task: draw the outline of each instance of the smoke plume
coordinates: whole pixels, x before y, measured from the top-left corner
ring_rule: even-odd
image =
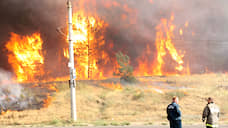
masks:
[[[130,56],[133,66],[138,67],[137,58],[142,55],[142,52],[146,49],[146,45],[149,44],[152,50],[155,51],[156,26],[160,23],[160,19],[163,18],[169,19],[172,14],[175,16],[174,24],[177,26],[174,32],[175,38],[173,41],[178,50],[186,51],[184,59],[185,64],[189,63],[190,68],[193,73],[199,73],[204,72],[205,68],[215,72],[228,71],[228,67],[226,65],[228,62],[228,58],[226,55],[228,40],[227,36],[228,30],[228,10],[226,7],[228,0],[219,0],[215,1],[207,0],[128,0],[115,0],[111,1],[103,0],[72,0],[74,11],[83,10],[92,16],[95,13],[102,19],[109,24],[105,36],[106,45],[113,41],[114,47],[112,52],[108,51],[110,57],[115,57],[113,53],[119,51],[123,51]],[[66,5],[66,0],[34,0],[30,1],[26,0],[1,0],[0,3],[0,50],[4,53],[0,55],[1,60],[0,67],[10,71],[11,67],[8,65],[7,58],[7,52],[4,48],[5,43],[9,38],[9,33],[14,32],[23,35],[28,35],[39,30],[44,41],[44,49],[46,52],[45,56],[46,68],[52,70],[58,77],[59,72],[55,72],[59,67],[68,68],[63,64],[57,63],[58,57],[58,53],[64,45],[65,40],[55,29],[61,26],[65,27],[67,14]],[[182,37],[178,35],[178,29],[185,26],[184,25],[187,20],[189,23],[189,27],[185,29]],[[154,59],[156,55],[152,54],[150,59]],[[68,72],[64,70],[60,71],[65,73]]]

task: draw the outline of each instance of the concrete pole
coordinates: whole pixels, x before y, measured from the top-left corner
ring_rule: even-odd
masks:
[[[74,52],[73,47],[72,32],[73,32],[72,27],[72,5],[70,1],[70,0],[67,1],[68,11],[68,19],[69,35],[68,39],[69,43],[69,61],[68,66],[70,69],[70,77],[69,84],[71,85],[69,85],[71,89],[71,117],[73,121],[76,121],[77,120],[76,107],[76,79],[75,81],[76,77],[76,71],[74,67]]]

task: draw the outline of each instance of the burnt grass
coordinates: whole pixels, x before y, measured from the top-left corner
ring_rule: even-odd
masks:
[[[21,90],[20,95],[16,100],[15,98],[13,99],[9,97],[16,97],[9,92],[12,90],[4,90],[4,93],[6,96],[5,100],[2,101],[0,105],[0,114],[1,114],[9,110],[12,111],[21,111],[33,109],[39,109],[45,106],[46,103],[44,101],[48,99],[48,96],[53,96],[53,95],[56,91],[49,88],[51,83],[23,83],[19,85],[21,85],[23,89]],[[55,88],[56,83],[52,85]]]

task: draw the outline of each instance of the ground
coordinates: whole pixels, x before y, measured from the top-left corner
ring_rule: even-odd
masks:
[[[110,125],[114,126],[133,125],[161,125],[167,127],[168,123],[166,116],[166,107],[171,101],[171,97],[175,95],[180,97],[180,104],[183,117],[183,125],[202,124],[201,119],[202,110],[206,104],[205,99],[209,96],[214,97],[216,103],[220,106],[221,114],[221,124],[227,124],[228,120],[228,96],[228,74],[200,74],[202,75],[178,76],[164,76],[142,77],[137,77],[139,82],[132,85],[121,84],[121,86],[117,83],[120,81],[116,78],[101,80],[95,80],[77,81],[77,109],[78,121],[74,122],[70,121],[70,92],[67,82],[57,83],[58,92],[52,94],[53,99],[49,106],[45,108],[41,108],[40,110],[27,110],[18,112],[12,111],[0,116],[0,124],[9,125],[29,125],[44,126],[48,125],[55,126],[79,126],[88,125],[103,126]]]
[[[50,126],[48,127],[32,127],[35,128],[169,128],[169,126],[166,126],[159,125],[155,126],[123,126],[125,127],[121,126],[99,126],[101,127],[97,126],[99,127],[95,126],[97,127],[90,126],[90,127],[87,126],[81,127],[82,126],[78,127],[80,126],[76,127],[69,126],[67,127],[53,127],[55,126],[51,127]],[[182,127],[186,128],[202,128],[205,126],[203,125],[186,125]],[[220,126],[220,128],[227,128],[228,126],[228,125],[224,125]],[[13,127],[11,128],[24,128],[26,127],[14,127],[16,126]],[[9,127],[6,128],[10,128],[12,127]]]

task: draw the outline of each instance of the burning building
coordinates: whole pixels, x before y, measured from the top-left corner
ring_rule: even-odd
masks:
[[[130,1],[116,0],[111,1],[99,0],[81,0],[77,1],[73,1],[74,6],[73,23],[73,31],[75,59],[77,74],[77,79],[102,79],[111,77],[117,65],[115,55],[118,51],[121,51],[130,57],[131,64],[134,68],[134,76],[141,76],[166,75],[188,75],[197,73],[216,72],[225,72],[228,70],[227,66],[228,58],[224,56],[227,49],[226,44],[227,18],[227,11],[224,6],[225,0],[221,2],[208,3],[206,0],[196,1],[178,1],[170,0],[166,1],[150,0],[139,1],[135,0]],[[1,56],[0,68],[10,71],[14,74],[13,80],[20,83],[27,83],[51,81],[68,80],[68,70],[67,66],[69,55],[68,51],[67,36],[66,4],[65,0],[43,0],[31,1],[21,0],[19,1],[11,0],[0,2],[0,14],[1,18],[0,23],[1,28],[0,32]],[[63,36],[55,30],[61,26],[63,32],[66,36]],[[48,85],[41,86],[50,90],[55,90],[52,86]],[[50,97],[47,94],[46,98]]]

